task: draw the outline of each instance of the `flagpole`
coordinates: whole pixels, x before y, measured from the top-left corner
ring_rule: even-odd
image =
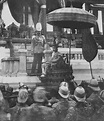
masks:
[[[92,79],[94,78],[91,65],[91,62],[89,62],[90,66],[91,75]]]

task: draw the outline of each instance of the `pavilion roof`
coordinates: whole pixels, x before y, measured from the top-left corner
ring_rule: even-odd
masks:
[[[87,3],[100,4],[104,4],[104,0],[70,0],[68,1],[77,2]]]

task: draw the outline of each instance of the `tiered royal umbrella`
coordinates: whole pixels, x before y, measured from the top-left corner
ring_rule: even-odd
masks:
[[[82,29],[89,28],[93,27],[96,23],[96,17],[92,14],[87,11],[86,11],[82,9],[70,7],[70,8],[68,7],[66,8],[61,8],[53,11],[47,14],[47,23],[51,24],[52,25],[58,26],[64,28],[69,28]]]
[[[96,57],[97,53],[97,48],[96,43],[94,39],[92,39],[92,36],[89,31],[92,26],[93,28],[96,24],[96,17],[92,14],[87,11],[86,11],[82,9],[71,7],[67,7],[65,8],[61,8],[53,11],[47,14],[47,19],[46,17],[47,23],[48,23],[52,25],[57,26],[63,28],[80,29],[84,29],[82,30],[88,29],[88,31],[83,31],[84,34],[82,34],[82,38],[83,42],[82,51],[84,57],[86,61],[90,63],[91,74],[93,78],[91,66],[91,61]],[[69,64],[70,62],[71,46],[70,46],[69,51]],[[71,43],[69,44],[71,45]],[[88,39],[90,40],[87,40]]]

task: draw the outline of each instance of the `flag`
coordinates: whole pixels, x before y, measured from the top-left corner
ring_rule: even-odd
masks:
[[[84,59],[88,62],[91,62],[96,56],[98,52],[98,51],[97,45],[95,39],[91,33],[90,29],[84,29],[82,32],[82,41],[83,39],[82,44],[82,51]]]

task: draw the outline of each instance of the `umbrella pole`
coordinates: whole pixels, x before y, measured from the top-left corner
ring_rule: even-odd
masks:
[[[69,45],[69,64],[70,66],[71,54],[71,39],[72,38],[68,37]]]
[[[91,76],[93,80],[94,78],[92,70],[91,63],[92,62],[89,62],[90,66]]]
[[[69,37],[69,64],[70,66],[71,54],[71,39]]]

